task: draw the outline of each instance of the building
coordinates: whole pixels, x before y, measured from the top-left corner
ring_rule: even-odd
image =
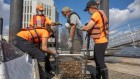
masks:
[[[30,25],[29,24],[31,18],[35,13],[36,15],[36,8],[37,4],[42,4],[43,5],[45,10],[44,9],[44,14],[50,18],[53,22],[57,22],[58,20],[58,14],[57,9],[55,5],[53,0],[24,0],[23,5],[23,16],[22,23],[22,27],[26,27]]]
[[[39,4],[43,5],[44,9],[44,14],[50,18],[53,22],[58,22],[59,18],[58,19],[59,15],[57,9],[53,0],[24,0],[23,5],[23,16],[22,23],[22,27],[26,27],[30,25],[29,24],[31,18],[35,13],[36,15],[36,6]],[[52,47],[55,46],[55,40],[57,39],[51,38],[49,39],[49,43],[50,45],[48,46]],[[56,36],[58,36],[58,30],[56,30],[55,33]]]

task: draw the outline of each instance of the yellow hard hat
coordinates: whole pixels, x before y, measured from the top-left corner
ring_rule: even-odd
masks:
[[[37,4],[36,10],[44,10],[43,6],[39,4],[38,6]]]

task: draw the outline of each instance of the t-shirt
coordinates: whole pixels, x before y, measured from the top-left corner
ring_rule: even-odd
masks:
[[[96,22],[97,26],[100,27],[104,26],[103,25],[102,18],[99,12],[97,11],[96,11],[92,14],[91,19],[92,21]],[[103,28],[100,28],[100,29],[102,32],[99,39],[94,39],[94,42],[97,43],[104,43],[108,42],[108,39],[107,39],[105,34],[103,30]],[[104,15],[106,14],[104,12],[100,10],[100,12]]]
[[[24,39],[28,40],[29,41],[33,42],[33,41],[31,41],[32,36],[31,36],[31,33],[32,33],[32,35],[34,36],[35,39],[35,42],[39,42],[38,38],[37,38],[37,35],[36,32],[34,30],[30,30],[30,32],[28,30],[21,31],[19,33],[17,33],[17,36],[22,37]],[[44,29],[36,29],[37,32],[40,37],[40,40],[43,40],[41,38],[49,38],[49,34],[47,30]],[[30,32],[31,32],[31,33]]]
[[[72,14],[70,18],[70,22],[73,24],[76,24],[76,28],[79,29],[81,29],[82,25],[82,24],[79,18],[76,14]]]
[[[37,26],[41,26],[41,17],[38,15],[36,15],[36,18]],[[47,24],[51,24],[52,22],[46,15],[45,20],[46,18],[45,25]],[[35,25],[33,23],[33,16],[30,21],[29,25],[31,26]]]

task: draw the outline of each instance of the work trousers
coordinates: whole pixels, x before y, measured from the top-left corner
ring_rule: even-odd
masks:
[[[49,62],[49,57],[45,56],[45,54],[34,44],[18,36],[16,36],[16,37],[13,41],[13,45],[15,46],[24,52],[26,52],[32,57],[36,59],[37,59],[37,60],[39,64],[37,65],[39,65],[39,69],[40,77],[41,79],[45,79],[46,77],[46,70],[48,73],[51,69],[50,60]]]
[[[107,44],[109,43],[100,43],[96,44],[95,42],[94,49],[94,55],[96,67],[99,67],[100,69],[101,70],[107,68],[107,66],[106,66],[104,58],[105,58],[105,51],[107,47]]]

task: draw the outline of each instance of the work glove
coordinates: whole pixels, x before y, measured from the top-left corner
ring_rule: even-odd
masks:
[[[56,25],[61,25],[62,27],[62,23],[58,22],[53,23]]]
[[[69,29],[70,28],[70,24],[68,23],[66,23],[65,26],[66,29]]]
[[[72,47],[72,41],[70,37],[67,42],[67,45],[70,50]]]
[[[59,56],[58,52],[57,54],[56,52],[54,55],[55,58],[58,58]]]

